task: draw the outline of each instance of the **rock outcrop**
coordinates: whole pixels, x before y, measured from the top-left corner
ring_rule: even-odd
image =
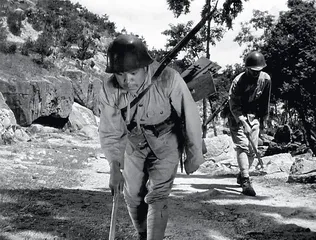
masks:
[[[1,130],[1,129],[9,127],[11,125],[16,125],[16,120],[13,112],[6,103],[5,99],[0,91],[0,132]]]
[[[74,101],[87,108],[92,110],[95,115],[99,116],[98,100],[100,88],[102,83],[101,77],[102,76],[98,77],[95,75],[82,71],[78,69],[67,69],[63,74],[67,77],[71,79],[73,87],[74,93]],[[104,77],[108,76],[106,75],[108,74],[104,73]]]
[[[288,178],[288,182],[312,183],[316,183],[316,158],[311,157],[307,159],[305,155],[305,157],[297,157],[291,167],[289,176]]]
[[[5,99],[2,94],[1,92],[0,94],[0,144],[10,144],[14,142],[21,141],[28,141],[30,138],[28,134],[26,133],[24,129],[17,125],[15,117],[13,112],[12,111],[6,103]]]
[[[215,137],[207,138],[205,138],[205,143],[207,148],[207,152],[204,156],[206,160],[207,161],[212,160],[210,161],[217,162],[229,159],[236,159],[236,151],[235,153],[234,145],[230,136],[223,134],[224,135],[219,135]]]
[[[77,103],[74,103],[72,107],[72,111],[69,117],[68,127],[71,131],[75,131],[80,130],[85,127],[89,125],[91,126],[92,125],[96,127],[98,125],[95,117],[92,111],[91,110],[84,107]]]
[[[28,126],[39,117],[46,116],[52,116],[56,118],[67,118],[71,111],[74,100],[74,93],[71,80],[61,76],[56,77],[47,75],[39,79],[35,78],[19,80],[14,79],[2,75],[0,79],[0,88],[2,93],[5,98],[8,105],[15,115],[17,123],[22,126]]]

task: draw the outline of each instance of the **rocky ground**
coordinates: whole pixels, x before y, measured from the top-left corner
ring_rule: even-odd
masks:
[[[109,171],[108,165],[100,150],[98,140],[89,138],[83,135],[58,132],[35,134],[29,142],[0,146],[0,240],[39,239],[108,239],[112,201],[108,187]],[[215,169],[203,167],[200,171],[190,176],[185,175],[179,171],[170,198],[170,216],[165,239],[174,240],[189,240],[276,239],[291,239],[295,240],[316,239],[316,184],[299,184],[287,183],[287,174],[281,172],[273,174],[251,176],[257,193],[257,197],[249,197],[241,194],[241,188],[237,185],[235,176],[230,173],[220,172]],[[134,239],[134,232],[121,196],[118,212],[117,231],[117,239]]]

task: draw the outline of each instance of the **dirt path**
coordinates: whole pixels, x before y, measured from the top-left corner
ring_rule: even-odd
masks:
[[[58,133],[35,137],[31,142],[21,143],[10,146],[0,146],[0,240],[68,240],[79,239],[106,240],[108,236],[112,203],[112,197],[108,189],[109,173],[109,168],[106,160],[101,153],[98,141],[75,135],[62,134]],[[169,201],[170,216],[165,239],[172,240],[251,240],[271,239],[276,240],[308,240],[316,239],[316,184],[286,184],[287,177],[284,173],[263,176],[253,176],[253,183],[257,193],[257,197],[248,197],[241,194],[241,189],[236,183],[236,178],[231,174],[213,175],[214,171],[205,172],[203,168],[203,173],[197,172],[190,176],[178,172]],[[133,240],[135,235],[122,197],[118,211],[117,232],[117,240]]]
[[[236,183],[236,179],[233,175],[213,176],[209,174],[203,174],[198,172],[190,176],[178,172],[170,198],[170,216],[165,239],[182,240],[190,240],[195,239],[199,240],[208,239],[213,240],[244,239],[316,239],[316,192],[315,185],[286,184],[287,175],[282,173],[263,176],[252,176],[254,184],[258,197],[249,197],[241,194],[241,189]],[[92,168],[84,170],[87,177],[81,188],[87,190],[107,189],[109,175],[108,166],[105,159],[99,158],[93,162]]]

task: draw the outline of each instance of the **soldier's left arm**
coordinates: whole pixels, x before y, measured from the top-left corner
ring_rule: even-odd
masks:
[[[271,90],[271,79],[269,75],[267,73],[265,76],[265,82],[264,87],[262,91],[262,93],[259,104],[259,116],[261,128],[265,127],[264,126],[264,124],[267,119],[269,115],[270,104]]]

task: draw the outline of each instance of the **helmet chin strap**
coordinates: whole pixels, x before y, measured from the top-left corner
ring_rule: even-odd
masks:
[[[143,80],[143,81],[139,87],[135,92],[137,94],[141,91],[146,82],[146,81],[148,78],[148,68],[149,68],[148,66],[144,67],[145,75],[144,79]]]

